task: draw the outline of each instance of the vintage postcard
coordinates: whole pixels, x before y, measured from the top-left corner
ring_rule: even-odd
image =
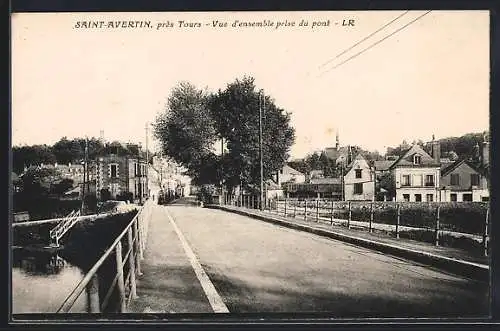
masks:
[[[394,10],[388,11],[16,13],[12,14],[12,118],[11,305],[13,322],[36,316],[70,321],[74,313],[81,318],[181,318],[191,313],[214,318],[250,313],[265,317],[288,313],[297,318],[309,314],[336,319],[396,318],[485,319],[490,315],[490,131],[489,127],[490,15],[488,11]]]

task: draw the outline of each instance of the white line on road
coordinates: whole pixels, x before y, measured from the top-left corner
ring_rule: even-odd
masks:
[[[188,257],[198,279],[212,308],[215,313],[229,313],[228,309],[201,265],[187,242],[185,238],[172,217],[165,207],[165,212],[168,218],[181,242],[185,252]]]

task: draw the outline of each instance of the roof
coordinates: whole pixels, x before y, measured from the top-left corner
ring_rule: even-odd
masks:
[[[479,174],[486,175],[487,168],[486,170],[486,168],[482,169],[482,168],[475,165],[471,162],[470,162],[465,159],[460,159],[448,165],[444,168],[441,169],[441,177],[445,176],[449,174],[459,167],[461,165],[465,163],[467,165],[475,171],[479,173]]]
[[[375,170],[378,171],[384,171],[389,170],[390,166],[396,161],[393,160],[385,160],[381,161],[376,161],[374,162]]]
[[[336,160],[341,156],[347,156],[348,152],[348,148],[344,146],[343,147],[339,147],[338,149],[334,147],[330,147],[325,149],[325,153],[328,158],[331,159]]]
[[[440,167],[440,164],[435,161],[425,150],[417,144],[412,145],[412,146],[402,153],[400,157],[391,165],[389,169],[393,169],[399,166],[408,167]],[[413,163],[413,157],[416,153],[421,156],[421,163],[417,165]]]
[[[361,153],[358,153],[354,159],[352,161],[347,167],[346,169],[346,173],[350,171],[356,162],[357,161],[363,161],[367,163],[368,167],[370,167],[370,166],[367,161]]]
[[[285,173],[286,173],[294,175],[302,175],[304,174],[288,165],[285,164],[282,169],[284,174]]]

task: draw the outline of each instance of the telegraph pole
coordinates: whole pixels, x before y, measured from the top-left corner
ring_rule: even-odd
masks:
[[[85,141],[84,159],[83,170],[83,176],[82,195],[82,201],[81,214],[84,214],[85,210],[85,197],[86,193],[87,177],[87,165],[88,145],[88,139],[86,136]]]
[[[263,171],[263,139],[262,135],[263,135],[262,125],[263,125],[262,121],[263,107],[265,107],[265,95],[263,94],[263,90],[260,90],[259,95],[259,144],[260,166],[260,204],[259,209],[263,211],[264,194]]]
[[[224,140],[222,136],[221,138],[221,172],[220,181],[221,189],[220,204],[222,205],[224,202],[225,201],[224,196],[223,177],[224,171],[224,165],[223,167],[224,161]]]
[[[149,184],[148,179],[149,179],[148,175],[149,167],[149,159],[148,142],[148,138],[149,124],[147,121],[146,124],[145,128],[146,134],[146,175],[146,189],[148,199],[149,197]]]

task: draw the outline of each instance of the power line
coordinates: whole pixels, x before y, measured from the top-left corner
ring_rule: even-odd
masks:
[[[372,44],[366,48],[357,53],[343,61],[338,64],[332,68],[326,71],[319,75],[320,76],[334,69],[335,69],[360,55],[366,51],[379,44],[390,37],[412,24],[426,15],[432,11],[433,10],[429,10],[398,29],[391,33],[385,37]]]
[[[374,35],[393,23],[400,18],[405,15],[410,11],[408,10],[406,11],[379,28],[367,36],[357,42],[334,57],[321,65],[318,67],[320,68],[324,67],[326,65],[355,47],[361,43]]]

